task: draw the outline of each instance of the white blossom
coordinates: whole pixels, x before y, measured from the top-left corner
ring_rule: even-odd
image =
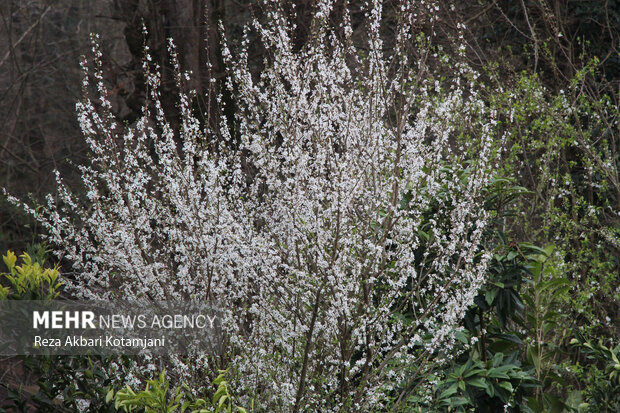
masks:
[[[341,41],[328,21],[334,4],[318,0],[312,36],[305,47],[296,52],[291,37],[293,25],[276,1],[267,1],[268,21],[251,25],[270,56],[258,79],[249,71],[247,35],[236,53],[222,46],[236,108],[235,128],[239,141],[237,149],[226,118],[220,120],[221,130],[205,129],[191,111],[192,93],[179,93],[180,129],[175,131],[167,120],[160,99],[161,75],[150,70],[150,56],[144,59],[149,98],[137,122],[125,126],[114,119],[102,76],[99,49],[94,47],[97,100],[92,102],[89,93],[77,106],[79,124],[92,152],[91,162],[80,169],[87,199],[73,195],[58,176],[58,199],[49,197],[45,209],[34,213],[47,230],[50,243],[74,265],[75,277],[68,285],[76,295],[89,298],[133,297],[214,299],[223,304],[230,347],[227,353],[237,390],[273,411],[291,411],[296,404],[306,411],[340,411],[342,406],[354,406],[363,411],[378,411],[397,378],[405,381],[407,368],[422,363],[424,352],[449,351],[463,315],[484,281],[488,255],[480,248],[487,217],[482,207],[482,191],[490,176],[495,121],[472,84],[460,79],[475,72],[461,63],[455,64],[453,81],[438,81],[412,51],[415,25],[422,10],[404,1],[395,53],[386,57],[380,31],[382,14],[381,1],[368,2],[365,44],[355,44],[347,11]],[[187,78],[176,65],[180,91]],[[455,140],[462,131],[468,134],[464,143]],[[435,4],[428,4],[430,15],[436,15]],[[169,51],[177,64],[173,44]],[[84,89],[91,87],[85,74]]]

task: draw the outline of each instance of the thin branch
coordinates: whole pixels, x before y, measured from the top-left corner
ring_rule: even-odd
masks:
[[[48,6],[45,10],[39,17],[36,22],[33,23],[20,37],[15,43],[10,46],[10,50],[6,52],[5,56],[0,61],[0,68],[10,56],[12,51],[17,47],[34,28],[38,25],[52,7]]]

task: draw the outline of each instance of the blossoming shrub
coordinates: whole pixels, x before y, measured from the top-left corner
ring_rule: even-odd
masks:
[[[212,371],[228,362],[234,390],[266,411],[329,411],[382,409],[399,396],[395,384],[404,380],[414,366],[442,362],[450,352],[459,324],[484,280],[488,256],[481,246],[486,220],[482,193],[494,166],[493,141],[501,138],[494,115],[477,93],[476,73],[457,59],[444,66],[453,70],[448,76],[430,71],[427,59],[441,60],[424,37],[413,38],[413,29],[422,19],[433,27],[434,7],[402,2],[390,53],[384,51],[381,4],[377,0],[365,6],[366,24],[354,31],[345,10],[342,24],[331,23],[332,1],[317,1],[310,40],[300,49],[294,47],[294,24],[279,2],[266,2],[267,20],[249,25],[239,52],[223,47],[229,86],[235,105],[234,120],[222,117],[218,131],[202,125],[191,109],[192,92],[183,92],[187,76],[180,72],[172,44],[170,50],[177,68],[179,125],[175,130],[163,111],[159,93],[161,76],[146,55],[144,66],[149,91],[142,117],[132,124],[121,124],[113,117],[102,71],[101,54],[95,46],[94,72],[83,62],[85,98],[77,105],[79,121],[92,153],[91,163],[80,167],[85,195],[71,192],[58,176],[58,197],[49,196],[41,211],[25,206],[45,227],[58,256],[73,263],[75,276],[66,287],[84,298],[132,297],[214,299],[223,304],[229,344],[223,360],[201,355],[190,361],[173,358],[177,373],[188,378],[195,367]],[[253,76],[248,63],[249,32],[259,37],[269,56],[259,77]],[[94,79],[97,99],[93,99],[90,80]]]

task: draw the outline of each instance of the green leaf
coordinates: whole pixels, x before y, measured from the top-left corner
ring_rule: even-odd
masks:
[[[500,368],[494,368],[489,370],[488,373],[488,377],[493,378],[510,379],[510,375],[509,377],[506,373],[509,369],[508,370]],[[503,366],[506,367],[512,367],[510,366]]]
[[[482,377],[477,377],[470,380],[468,380],[467,383],[469,385],[480,388],[485,389],[488,387],[488,386],[485,379]]]
[[[455,398],[451,398],[450,401],[449,405],[452,407],[456,407],[466,405],[470,403],[469,400],[465,397],[453,397]]]
[[[507,255],[507,260],[512,260],[518,256],[518,253],[515,251],[510,251]]]
[[[502,381],[497,385],[502,388],[510,392],[511,394],[514,390],[514,389],[512,385],[509,381]]]
[[[11,273],[15,265],[17,259],[16,255],[11,251],[9,249],[6,256],[3,256],[3,260],[7,266],[10,272],[11,270]]]
[[[553,288],[554,289],[560,286],[562,286],[571,285],[571,281],[565,278],[556,278],[549,281],[550,282],[543,283],[543,285],[538,288],[541,292],[546,290],[547,289]]]
[[[493,385],[491,384],[489,384],[486,388],[486,392],[490,397],[494,397],[495,393],[495,389]]]
[[[538,353],[537,349],[533,346],[529,346],[527,350],[527,357],[529,362],[534,365],[537,370],[540,370],[540,365],[541,361],[538,355]]]
[[[222,405],[228,400],[228,395],[224,394],[219,398],[218,405],[218,409],[221,409]]]
[[[507,341],[520,345],[522,345],[523,341],[517,336],[513,334],[498,334],[494,335],[490,336],[492,337]]]
[[[498,292],[496,289],[492,289],[485,292],[485,300],[489,306],[492,305],[493,302]]]
[[[521,250],[527,250],[535,252],[537,252],[547,257],[549,256],[546,250],[532,244],[528,243],[520,243],[519,246]]]
[[[444,399],[449,397],[456,393],[458,390],[458,383],[454,383],[447,389],[443,391],[440,395],[440,399]]]
[[[463,377],[466,378],[470,377],[474,375],[477,375],[485,370],[482,369],[473,369],[465,373]]]

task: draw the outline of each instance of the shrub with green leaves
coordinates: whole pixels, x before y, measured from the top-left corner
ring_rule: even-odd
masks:
[[[584,362],[578,362],[572,367],[572,371],[577,375],[580,381],[585,384],[584,389],[573,391],[573,397],[580,412],[620,411],[620,344],[604,344],[602,337],[597,341],[589,340],[580,334],[570,342],[585,356]]]
[[[227,370],[220,370],[218,377],[212,382],[217,388],[211,400],[202,398],[196,398],[188,387],[176,387],[172,391],[164,370],[160,373],[158,378],[147,381],[145,389],[137,392],[128,386],[116,392],[110,390],[105,397],[107,402],[114,400],[114,407],[120,411],[129,413],[139,411],[147,413],[170,413],[174,412],[209,413],[247,413],[246,409],[235,404],[235,400],[230,391],[228,382],[226,378]]]
[[[3,286],[0,282],[0,299],[25,300],[49,300],[58,298],[63,281],[59,278],[60,274],[58,264],[51,268],[43,268],[38,262],[34,262],[28,253],[23,253],[20,257],[22,261],[21,265],[17,265],[17,257],[12,251],[8,251],[3,260],[8,269],[8,273],[0,273],[0,280],[4,280],[9,285]]]

